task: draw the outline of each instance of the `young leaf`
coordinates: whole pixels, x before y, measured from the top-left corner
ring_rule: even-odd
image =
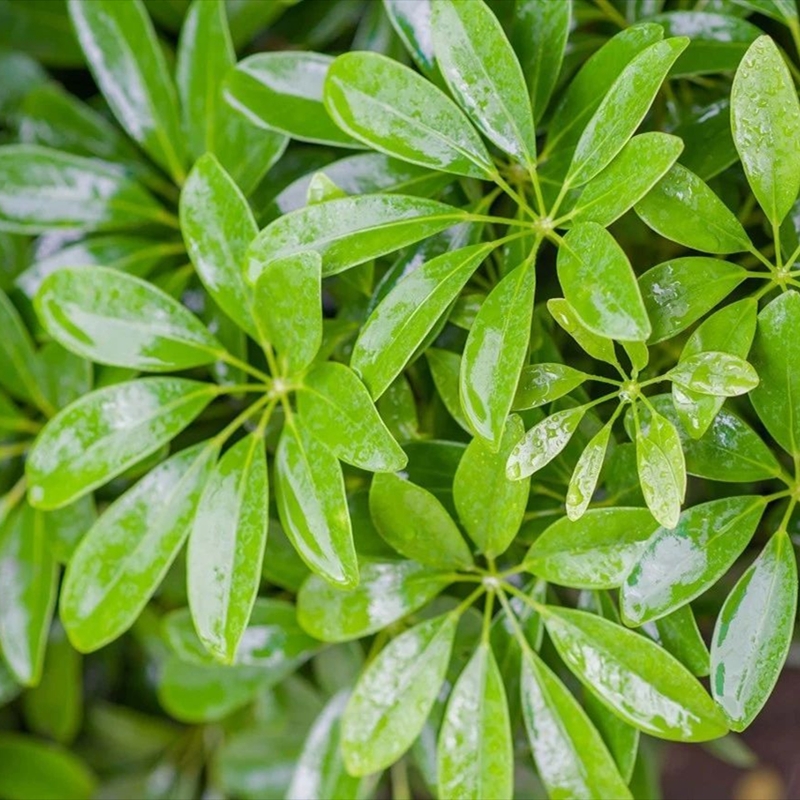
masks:
[[[34,145],[18,145],[0,146],[0,230],[31,234],[63,229],[82,231],[137,228],[147,223],[166,221],[169,217],[150,194],[116,165]]]
[[[555,298],[547,301],[547,308],[553,318],[558,324],[563,329],[576,341],[581,348],[594,358],[612,364],[617,363],[613,342],[609,339],[592,332],[586,327],[570,304],[564,298]]]
[[[686,472],[684,456],[679,435],[675,427],[669,420],[657,413],[651,413],[646,428],[636,427],[636,447],[637,467],[643,494],[649,509],[661,525],[668,529],[673,529],[677,525],[686,489]]]
[[[627,577],[620,593],[621,612],[626,623],[635,626],[662,617],[687,604],[715,584],[730,568],[747,546],[764,512],[765,502],[762,497],[744,496],[723,499],[697,505],[684,511],[675,530],[659,528],[647,542]]]
[[[403,756],[420,733],[440,691],[447,671],[458,621],[458,616],[448,614],[419,623],[390,642],[369,665],[359,679],[347,705],[342,724],[342,752],[348,771],[354,775],[368,775],[389,767]]]
[[[341,642],[368,636],[424,606],[445,588],[448,582],[439,572],[412,561],[366,562],[362,565],[359,585],[344,591],[316,576],[309,577],[300,589],[297,601],[298,622],[309,634],[322,641]]]
[[[202,493],[190,534],[187,555],[187,593],[193,621],[200,639],[213,655],[224,662],[231,663],[247,626],[259,586],[267,534],[268,487],[267,468],[263,439],[259,432],[243,438],[229,449],[214,468]]]
[[[407,457],[388,430],[378,414],[366,389],[351,369],[337,362],[326,362],[317,365],[305,378],[298,394],[298,412],[305,428],[338,458],[357,467],[375,472],[393,472],[403,468],[407,462]]]
[[[91,652],[116,639],[133,624],[163,579],[189,533],[199,500],[214,465],[216,449],[205,444],[199,444],[181,451],[154,469],[110,506],[81,541],[68,566],[60,594],[60,617],[72,643],[80,652]]]
[[[94,267],[90,269],[80,268],[64,268],[56,271],[44,280],[35,299],[35,307],[40,321],[49,334],[64,347],[95,362],[153,372],[165,372],[185,369],[214,362],[223,350],[222,346],[201,322],[181,304],[149,282],[113,269]]]
[[[88,65],[110,108],[128,134],[162,167],[180,184],[185,176],[185,155],[175,87],[163,53],[144,4],[136,0],[121,4],[113,0],[94,0],[90,4],[79,0],[68,0],[69,12]]]
[[[631,796],[605,744],[584,710],[557,677],[534,652],[526,651],[523,658],[521,684],[523,717],[531,748],[539,773],[551,798],[591,797],[627,798]]]
[[[165,377],[138,380],[109,386],[86,395],[58,413],[43,429],[29,455],[26,465],[30,501],[34,506],[44,509],[61,508],[112,479],[160,448],[192,422],[218,393],[214,386],[183,378]]]
[[[794,144],[800,135],[800,106],[792,78],[780,52],[771,38],[763,34],[752,44],[739,65],[731,89],[731,126],[734,142],[753,193],[773,226],[779,225],[795,201],[800,189],[800,154]]]
[[[300,209],[277,219],[260,232],[249,248],[247,260],[248,279],[254,284],[267,262],[309,250],[316,250],[323,258],[323,276],[331,275],[387,254],[426,238],[466,220],[468,213],[452,206],[432,200],[400,195],[365,195],[334,200]]]
[[[607,424],[588,442],[576,465],[567,488],[566,507],[567,517],[571,520],[576,520],[584,514],[596,490],[611,435],[611,426]]]
[[[259,276],[254,289],[254,311],[257,325],[266,340],[274,345],[287,365],[289,374],[297,374],[309,366],[318,352],[322,342],[322,308],[321,259],[318,253],[309,250],[269,262]]]
[[[513,405],[514,410],[525,410],[539,407],[570,393],[574,389],[583,384],[588,377],[585,373],[561,363],[541,363],[523,367]]]
[[[365,383],[373,397],[379,397],[403,369],[460,292],[473,273],[492,250],[492,244],[479,244],[445,253],[426,262],[400,280],[379,303],[362,328],[353,349],[351,365]]]
[[[427,80],[399,63],[376,53],[352,52],[338,57],[331,66],[326,79],[324,91],[325,107],[338,126],[360,141],[379,151],[406,161],[434,169],[480,179],[495,172],[492,161],[481,139],[466,117],[449,97]]]
[[[391,473],[383,473],[373,477],[369,495],[369,507],[372,520],[380,535],[398,552],[406,557],[435,568],[445,570],[467,569],[474,565],[470,550],[449,514],[436,497],[426,490]]]
[[[585,407],[580,406],[554,413],[531,428],[512,450],[506,463],[506,475],[511,481],[520,480],[538,471],[555,458],[566,447],[579,425],[585,413]]]
[[[282,52],[258,53],[243,60],[228,74],[224,86],[225,100],[248,118],[252,123],[284,134],[298,140],[343,147],[361,147],[359,143],[336,125],[323,104],[323,88],[333,58],[324,54],[286,51]]]
[[[651,335],[651,325],[633,271],[625,253],[607,231],[595,223],[584,223],[573,228],[567,233],[559,249],[557,261],[558,276],[565,298],[585,326],[597,335],[624,341],[645,341]]]
[[[800,455],[800,377],[800,354],[795,346],[796,332],[800,323],[800,296],[792,290],[775,298],[758,315],[758,326],[751,357],[752,363],[761,381],[751,394],[750,398],[759,417],[771,435],[785,450],[794,455]]]
[[[748,727],[769,697],[778,679],[792,641],[798,594],[797,566],[790,538],[784,530],[773,535],[760,555],[739,579],[722,607],[715,627],[711,650],[711,685],[713,696],[724,712],[733,730],[741,731]]]
[[[341,467],[336,458],[317,445],[302,425],[286,424],[283,429],[276,454],[274,471],[276,503],[284,531],[303,560],[312,570],[340,586],[351,587],[358,583],[358,569]]]
[[[714,254],[726,254],[744,251],[752,247],[749,238],[738,219],[701,178],[682,165],[676,163],[647,195],[636,204],[635,209],[639,217],[652,229],[663,236],[693,249]]]
[[[535,163],[536,139],[532,112],[527,89],[519,62],[498,20],[484,2],[464,2],[460,0],[436,0],[432,5],[431,27],[437,63],[452,94],[487,138],[502,150],[527,166]]]
[[[613,83],[585,128],[577,144],[566,180],[574,187],[587,182],[603,170],[619,152],[638,127],[653,101],[658,90],[676,59],[689,43],[687,37],[675,37],[649,46],[631,60]]]
[[[588,689],[593,691],[617,714],[633,726],[656,737],[678,741],[706,741],[723,735],[727,729],[720,711],[697,680],[673,657],[653,642],[608,620],[586,612],[570,609],[548,607],[544,617],[547,630],[562,659]]]
[[[747,393],[758,385],[759,379],[752,366],[737,356],[722,352],[706,351],[691,356],[681,362],[668,373],[669,378],[683,387],[701,394],[730,397]]]
[[[502,678],[490,646],[486,643],[481,643],[459,677],[449,698],[438,741],[438,788],[440,797],[455,797],[473,800],[490,797],[499,800],[510,800],[513,793],[513,746],[509,712]]]
[[[48,546],[44,524],[44,514],[25,503],[0,525],[0,573],[3,577],[2,593],[4,601],[0,605],[0,640],[3,658],[17,681],[26,686],[35,686],[41,679],[47,641],[57,592],[58,566],[52,557]]]
[[[499,448],[506,420],[512,406],[529,345],[536,277],[532,256],[507,274],[493,289],[481,307],[470,331],[465,345],[460,374],[460,395],[462,408],[474,431],[489,442],[495,450]]]
[[[646,508],[598,508],[587,511],[580,519],[574,521],[562,517],[548,528],[533,544],[525,557],[524,564],[526,570],[551,582],[569,587],[591,589],[608,589],[620,586],[641,553],[647,541],[658,528],[658,524]]]
[[[251,291],[244,279],[245,256],[249,245],[259,231],[247,202],[231,178],[213,155],[207,154],[198,159],[183,188],[180,200],[180,223],[187,251],[203,284],[216,303],[234,322],[256,339],[257,333],[251,310]]]

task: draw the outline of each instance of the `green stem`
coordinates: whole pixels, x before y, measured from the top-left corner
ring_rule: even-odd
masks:
[[[489,643],[489,636],[490,632],[495,591],[494,589],[489,589],[487,595],[484,610],[483,622],[481,638],[481,642],[485,644]]]
[[[614,6],[607,0],[594,0],[595,4],[599,10],[601,10],[607,19],[623,29],[628,28],[628,22]]]
[[[214,446],[221,447],[249,417],[253,415],[269,402],[271,398],[265,395],[253,403],[238,415],[221,431],[209,441]]]
[[[530,207],[523,195],[520,194],[512,188],[498,172],[492,175],[492,180],[517,203],[518,206],[533,219],[537,219],[538,215]]]
[[[267,384],[272,384],[272,378],[268,375],[235,356],[227,351],[220,351],[216,354],[219,360],[245,372]]]

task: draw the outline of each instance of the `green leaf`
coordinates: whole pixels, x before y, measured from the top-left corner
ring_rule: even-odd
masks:
[[[640,732],[619,717],[613,712],[594,694],[584,689],[582,700],[583,706],[590,721],[596,728],[607,748],[623,781],[630,783],[639,750]]]
[[[224,312],[250,335],[257,339],[256,327],[253,320],[251,291],[244,278],[245,258],[248,246],[258,234],[258,228],[247,202],[230,177],[214,156],[206,154],[197,161],[182,190],[180,201],[180,219],[181,229],[189,255],[201,280],[211,296]]]
[[[687,604],[715,584],[727,572],[744,550],[756,530],[766,505],[763,497],[743,496],[710,501],[684,510],[674,531],[661,527],[650,537],[627,577],[620,593],[621,612],[626,624],[636,626],[664,616]]]
[[[429,168],[466,176],[481,178],[493,174],[495,169],[483,142],[466,117],[449,97],[427,80],[399,63],[376,53],[352,52],[338,57],[331,66],[325,82],[324,101],[328,112],[341,129],[378,151]]]
[[[473,273],[492,250],[493,244],[480,244],[447,252],[428,261],[401,279],[380,302],[365,323],[353,348],[351,365],[365,383],[373,397],[379,397],[404,368],[461,291]]]
[[[679,435],[675,427],[669,420],[657,413],[651,412],[645,426],[640,426],[636,415],[636,446],[637,468],[643,493],[648,507],[659,523],[668,529],[674,529],[678,523],[681,507],[686,491],[686,470],[684,456]]]
[[[683,143],[678,137],[658,132],[650,132],[634,136],[628,141],[609,165],[586,185],[569,214],[573,224],[592,222],[607,227],[645,197],[652,195],[653,189],[672,166],[683,150]],[[560,3],[547,3],[539,5],[551,5],[560,6]]]
[[[394,472],[406,466],[407,457],[384,424],[373,404],[365,387],[350,368],[336,362],[320,363],[305,377],[298,393],[298,412],[305,428],[339,459],[360,468],[376,472]]]
[[[119,475],[168,442],[195,419],[218,392],[214,386],[183,378],[165,377],[144,379],[110,386],[90,393],[58,413],[43,429],[29,455],[26,465],[30,502],[38,508],[51,509],[63,507]]]
[[[541,363],[523,367],[513,405],[514,410],[525,410],[539,407],[568,394],[583,383],[588,377],[585,373],[561,363]]]
[[[66,268],[58,269],[44,280],[35,299],[35,306],[39,319],[46,330],[55,340],[73,352],[99,363],[153,372],[181,370],[214,362],[223,350],[222,346],[201,322],[177,301],[150,283],[117,270],[100,267],[87,268]]]
[[[569,587],[591,589],[608,589],[620,586],[643,550],[645,543],[657,529],[658,524],[646,508],[598,508],[589,510],[579,519],[575,521],[562,517],[549,527],[536,540],[525,557],[524,566],[526,570],[551,582]]]
[[[771,38],[763,34],[752,44],[739,65],[731,88],[731,126],[734,142],[753,193],[770,221],[775,227],[782,221],[795,201],[800,189],[800,156],[795,145],[800,133],[800,106],[792,78],[780,52]]]
[[[56,600],[58,567],[49,550],[45,531],[43,514],[25,503],[0,526],[0,573],[3,577],[3,601],[0,605],[0,645],[3,659],[18,682],[27,686],[35,686],[41,679],[48,634]]]
[[[673,130],[674,135],[678,136],[684,141],[684,149],[680,162],[702,179],[708,181],[736,162],[738,158],[731,134],[730,119],[730,106],[728,97],[724,97],[707,104],[700,105]]]
[[[526,650],[522,665],[522,711],[530,745],[537,768],[550,798],[606,797],[627,798],[631,796],[605,744],[584,710],[563,684],[535,653]]]
[[[302,752],[295,766],[293,775],[286,796],[316,800],[325,800],[329,798],[340,798],[344,800],[356,800],[367,795],[370,784],[367,779],[350,776],[346,770],[341,748],[342,734],[342,718],[348,702],[348,691],[342,691],[331,698],[310,729]]]
[[[572,14],[572,2],[540,2],[536,0],[516,0],[511,38],[526,80],[535,121],[539,122],[543,116],[558,79],[570,31]]]
[[[368,636],[424,606],[444,589],[448,582],[439,572],[412,561],[393,561],[389,562],[364,562],[361,567],[360,581],[357,586],[345,590],[336,587],[316,576],[310,576],[301,587],[297,601],[298,621],[309,634],[322,641],[341,642]]]
[[[608,338],[595,334],[586,327],[570,304],[564,298],[555,298],[547,301],[547,308],[553,318],[579,345],[583,349],[594,358],[612,364],[617,363],[613,342]]]
[[[354,586],[358,581],[358,570],[341,466],[336,458],[318,445],[302,425],[285,424],[275,457],[274,475],[276,503],[284,531],[303,561],[312,569],[327,580],[346,587]]]
[[[711,652],[711,686],[713,695],[728,719],[732,729],[740,731],[748,727],[770,696],[780,674],[791,644],[796,613],[798,589],[797,566],[790,538],[784,530],[773,535],[760,555],[739,579],[722,607],[714,631]]]
[[[669,379],[685,388],[706,395],[730,397],[747,393],[758,385],[759,379],[752,366],[737,356],[722,352],[706,351],[691,356],[682,361],[668,373]]]
[[[641,123],[671,67],[690,41],[685,37],[676,37],[649,46],[630,61],[611,86],[587,124],[577,144],[566,180],[574,187],[587,182],[601,172],[619,152]]]
[[[679,362],[699,353],[710,351],[721,351],[744,358],[748,355],[756,331],[758,308],[758,302],[753,298],[745,298],[718,310],[697,327],[684,345]],[[692,438],[699,438],[708,430],[722,407],[724,398],[700,394],[673,384],[672,391],[674,407],[681,422]],[[753,435],[757,440],[750,449],[754,455],[766,449],[761,441]],[[684,444],[684,449],[688,456],[687,448]]]
[[[430,77],[435,72],[435,57],[430,30],[431,5],[429,0],[413,3],[408,3],[403,0],[384,0],[383,7],[396,33],[403,43],[406,49],[422,72]]]
[[[0,147],[0,230],[32,234],[56,230],[71,230],[84,231],[137,228],[147,223],[171,221],[170,217],[147,191],[132,180],[118,165],[66,153],[37,145],[13,144]]]
[[[548,606],[544,617],[547,630],[562,659],[586,687],[593,691],[618,715],[632,725],[649,734],[660,738],[679,741],[704,741],[722,736],[727,730],[722,714],[697,680],[673,657],[653,642],[612,622],[586,612]]]
[[[446,674],[458,622],[457,615],[447,614],[418,624],[391,641],[369,665],[360,677],[346,708],[342,724],[342,751],[348,771],[354,775],[367,775],[387,768],[400,759],[420,733],[441,690]]]
[[[741,267],[722,260],[702,257],[685,257],[664,262],[651,268],[640,277],[639,285],[649,317],[652,323],[651,344],[670,338],[684,330],[717,305],[735,289],[747,276],[747,271]]]
[[[488,139],[504,151],[526,165],[535,164],[536,138],[529,96],[520,64],[498,20],[484,2],[464,2],[460,0],[438,0],[432,4],[431,29],[437,63],[453,96]]]
[[[472,555],[459,530],[446,510],[435,496],[426,490],[394,474],[377,474],[372,481],[369,497],[369,507],[372,520],[380,535],[401,555],[437,569],[446,570],[469,569],[473,564]]]
[[[586,411],[585,407],[579,406],[554,413],[532,427],[512,450],[506,463],[506,474],[509,480],[515,481],[525,478],[541,469],[560,454],[568,444],[578,427]]]
[[[750,396],[754,408],[770,434],[784,449],[795,456],[800,455],[800,396],[800,364],[798,360],[799,351],[795,345],[796,333],[800,324],[800,296],[792,290],[775,298],[759,313],[757,331],[750,360],[760,378],[760,383]]]
[[[310,250],[316,250],[323,258],[323,276],[331,275],[387,254],[426,238],[468,219],[469,213],[437,201],[401,195],[364,195],[333,200],[303,208],[281,217],[266,227],[251,244],[247,259],[248,280],[255,282],[266,264],[270,261]]]
[[[94,0],[90,4],[77,0],[68,0],[69,12],[88,65],[106,101],[123,128],[145,151],[180,184],[185,177],[185,153],[175,86],[164,55],[144,5],[138,0],[121,4],[113,0]]]
[[[524,434],[523,422],[516,414],[508,418],[498,451],[494,453],[488,444],[480,438],[474,438],[467,448],[458,466],[453,485],[454,499],[459,518],[470,537],[488,558],[493,558],[503,553],[510,546],[521,526],[528,500],[530,485],[528,480],[508,481],[505,466],[512,449]]]
[[[489,643],[481,643],[459,677],[450,695],[438,739],[438,788],[440,797],[455,797],[476,800],[490,797],[499,800],[511,799],[513,792],[513,746],[510,720],[503,680]]]
[[[681,164],[675,164],[647,195],[636,204],[635,209],[639,217],[652,229],[664,237],[699,251],[717,254],[735,253],[752,249],[752,244],[742,225],[734,214],[719,198],[702,179]]]
[[[459,378],[462,358],[457,354],[447,350],[430,347],[425,353],[436,389],[446,409],[456,422],[467,432],[471,434],[471,429],[462,409],[459,394]]]
[[[267,467],[262,435],[254,433],[233,445],[220,460],[211,474],[200,499],[189,540],[187,555],[187,593],[194,623],[202,642],[217,658],[228,663],[232,662],[248,622],[259,587],[267,533],[268,486]]]
[[[691,605],[687,604],[651,623],[641,626],[644,632],[671,653],[696,676],[707,676],[710,672],[710,657],[708,649],[699,630]]]
[[[644,341],[651,335],[651,325],[632,268],[623,250],[606,230],[595,223],[583,223],[572,228],[564,238],[558,252],[557,264],[558,276],[565,298],[585,326],[596,335],[624,341]]]
[[[532,256],[507,274],[492,290],[478,312],[465,344],[460,373],[460,398],[464,413],[474,431],[489,442],[495,450],[499,447],[506,420],[511,409],[528,350],[536,279],[535,267]]]
[[[252,123],[268,129],[277,131],[298,140],[342,147],[361,147],[359,143],[337,126],[323,103],[323,89],[333,58],[322,53],[288,52],[257,53],[241,61],[227,76],[224,86],[225,100],[246,116]]]
[[[96,779],[85,763],[67,749],[32,737],[10,732],[2,732],[0,736],[0,760],[3,764],[3,769],[0,773],[0,794],[10,800],[62,800],[66,798],[73,800],[89,800],[94,794],[96,787]]]
[[[575,467],[568,485],[566,500],[566,509],[567,517],[571,520],[576,520],[584,514],[594,496],[607,451],[612,428],[612,424],[606,424],[595,435],[586,446]]]
[[[82,540],[68,565],[60,595],[60,617],[72,643],[80,652],[91,652],[116,639],[134,623],[163,579],[189,534],[200,497],[212,471],[217,452],[214,446],[199,444],[180,452],[158,466],[110,505]]]
[[[321,259],[318,253],[311,251],[298,253],[268,263],[259,276],[254,289],[254,310],[258,327],[266,340],[273,344],[286,364],[289,374],[297,374],[309,366],[318,352],[322,342],[322,308]]]

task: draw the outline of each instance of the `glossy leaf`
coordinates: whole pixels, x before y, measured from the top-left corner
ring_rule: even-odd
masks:
[[[708,649],[699,629],[691,605],[685,605],[653,622],[642,626],[642,630],[671,653],[695,675],[699,677],[709,676],[710,670],[710,657]]]
[[[541,363],[523,367],[513,406],[514,410],[524,410],[539,407],[568,394],[576,388],[582,385],[588,376],[584,373],[576,369],[561,363]]]
[[[406,365],[462,289],[473,273],[492,250],[492,244],[480,244],[452,251],[431,259],[400,280],[377,306],[364,325],[353,348],[351,365],[365,383],[373,397],[379,397]]]
[[[419,734],[441,690],[449,663],[458,621],[458,616],[449,614],[421,622],[391,641],[369,665],[359,679],[347,705],[342,724],[342,751],[348,771],[355,775],[368,775],[391,766],[407,751]]]
[[[506,475],[511,480],[520,480],[540,470],[556,457],[568,444],[585,414],[585,408],[581,406],[554,413],[531,428],[512,450],[506,463]]]
[[[594,358],[609,363],[616,363],[616,357],[612,341],[589,330],[569,303],[564,298],[556,298],[547,301],[547,307],[554,320],[577,342],[579,346]]]
[[[64,409],[51,420],[39,436],[29,455],[26,466],[31,504],[43,509],[60,508],[107,482],[160,448],[188,425],[208,404],[216,394],[216,387],[183,378],[166,377],[139,380],[113,385],[90,393]]]
[[[569,482],[567,491],[566,502],[567,517],[571,520],[576,520],[584,514],[590,503],[595,493],[605,458],[611,434],[611,426],[606,424],[587,444],[576,465]]]
[[[460,675],[450,695],[439,735],[437,756],[439,796],[478,799],[488,797],[504,800],[513,796],[513,750],[512,733],[503,680],[490,646],[482,642]]]
[[[729,569],[748,544],[764,512],[765,502],[761,497],[745,496],[716,500],[691,507],[682,513],[678,525],[672,530],[660,527],[646,543],[626,579],[620,594],[621,612],[627,624],[637,625],[665,616],[694,599],[717,582]]]
[[[529,344],[536,276],[533,262],[530,258],[508,273],[493,289],[479,310],[466,342],[460,373],[460,395],[463,411],[474,431],[489,442],[495,450],[499,447],[505,423],[513,403]]]
[[[708,253],[721,254],[735,253],[747,250],[752,246],[746,232],[737,218],[701,178],[682,165],[676,164],[635,207],[637,215],[652,229],[663,236],[693,249]]]
[[[305,377],[298,398],[298,412],[305,428],[338,458],[359,468],[377,472],[391,472],[404,468],[407,458],[378,415],[366,389],[350,368],[335,362],[327,362],[318,365]]]
[[[731,88],[731,127],[734,141],[747,177],[754,194],[773,225],[778,225],[786,215],[794,202],[800,189],[800,156],[794,146],[800,132],[800,106],[791,76],[780,52],[771,38],[765,35],[759,37],[750,47],[739,65]]]
[[[653,642],[612,622],[582,611],[549,607],[544,617],[547,630],[563,660],[587,688],[591,689],[616,713],[630,724],[651,735],[670,740],[685,741],[704,741],[722,736],[727,729],[721,713],[698,681],[673,657]]]
[[[412,561],[395,561],[391,562],[366,562],[362,565],[359,585],[345,591],[335,587],[315,575],[308,578],[298,594],[298,621],[309,634],[322,641],[335,642],[346,641],[370,635],[425,605],[445,588],[447,581],[436,571]]]
[[[644,341],[651,335],[651,327],[635,276],[626,255],[610,234],[595,223],[584,223],[573,228],[565,237],[559,250],[557,264],[559,281],[566,299],[584,325],[592,332],[601,336],[626,341]]]
[[[35,299],[35,307],[41,323],[53,338],[67,348],[95,362],[153,372],[175,371],[214,362],[223,347],[201,322],[178,302],[148,282],[113,269],[95,267],[91,269],[65,268],[56,271],[44,280]]]
[[[201,444],[181,451],[154,469],[118,499],[108,508],[82,540],[69,563],[60,594],[60,617],[72,643],[80,652],[91,652],[114,640],[132,625],[163,579],[189,534],[200,497],[213,468],[216,452],[215,447]]]
[[[93,75],[112,111],[130,136],[162,167],[179,182],[185,177],[185,156],[175,86],[147,12],[141,2],[119,3],[112,0],[99,0],[87,3],[76,0],[68,0],[70,15],[83,51]]]
[[[754,369],[745,360],[733,355],[723,352],[705,351],[692,356],[682,361],[668,373],[671,379],[683,387],[702,394],[717,396],[735,396],[747,393],[757,386],[759,381]]]
[[[462,429],[471,434],[471,429],[462,409],[459,395],[460,385],[459,379],[461,367],[461,358],[458,354],[445,350],[431,347],[426,350],[426,357],[436,389],[442,402],[449,413]]]
[[[522,663],[522,708],[527,734],[537,768],[550,798],[608,797],[623,798],[631,796],[605,744],[584,710],[557,677],[534,652],[527,651]]]
[[[717,620],[711,650],[711,686],[713,695],[728,719],[732,730],[744,730],[753,720],[768,698],[778,679],[792,640],[798,593],[797,565],[790,538],[785,531],[779,531],[773,535],[760,555],[737,582],[724,604]]]
[[[494,172],[490,157],[482,141],[465,116],[445,94],[424,78],[401,64],[378,54],[354,52],[339,56],[329,70],[324,90],[324,102],[329,113],[339,127],[358,140],[381,152],[415,164],[464,176],[483,177]]]
[[[275,346],[286,364],[290,374],[296,374],[310,365],[321,346],[323,333],[322,320],[321,257],[315,252],[304,252],[269,262],[259,276],[254,289],[254,312],[257,324],[265,339]]]
[[[314,442],[303,425],[286,424],[282,432],[275,458],[275,491],[277,507],[285,533],[304,562],[314,571],[340,586],[349,587],[358,582],[358,569],[341,467],[336,458]]]
[[[445,570],[469,569],[473,563],[470,550],[449,514],[436,497],[426,490],[394,474],[377,474],[372,481],[369,497],[370,514],[375,527],[387,543],[399,553],[406,557],[435,568]]]
[[[267,467],[263,441],[260,435],[254,434],[240,440],[228,450],[215,467],[202,494],[190,534],[187,556],[187,592],[193,620],[199,636],[208,649],[222,661],[232,662],[245,631],[260,583],[262,563],[267,535],[268,486]]]

